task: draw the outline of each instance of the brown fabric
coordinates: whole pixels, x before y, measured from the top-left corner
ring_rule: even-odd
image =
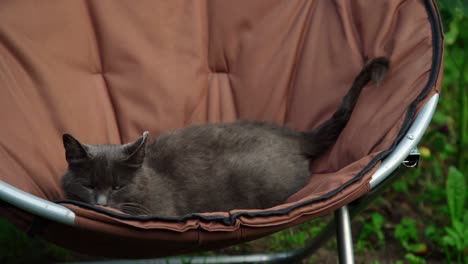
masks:
[[[429,76],[441,59],[433,58],[433,39],[441,46],[441,36],[433,35],[423,0],[353,1],[306,0],[298,1],[267,0],[249,1],[120,1],[103,0],[99,1],[1,1],[0,6],[0,132],[0,179],[34,195],[53,201],[62,198],[60,178],[66,167],[61,137],[64,132],[71,133],[87,143],[123,143],[134,139],[147,129],[153,137],[164,131],[191,124],[242,119],[272,120],[301,130],[310,129],[327,119],[334,112],[366,58],[389,56],[392,67],[385,81],[378,87],[371,85],[364,90],[350,121],[334,147],[318,161],[312,164],[312,175],[307,185],[284,204],[261,212],[280,212],[299,204],[321,197],[347,183],[364,169],[370,169],[369,163],[392,145],[405,122],[407,111],[429,81]],[[95,254],[148,257],[218,247],[256,238],[330,212],[366,193],[373,168],[363,177],[326,200],[301,206],[282,215],[259,217],[239,216],[233,225],[192,219],[183,222],[124,220],[68,204],[77,215],[77,229],[54,224],[48,226],[47,238],[75,249]],[[429,94],[440,91],[440,76]],[[230,217],[238,211],[207,214]],[[126,243],[139,246],[127,248]]]

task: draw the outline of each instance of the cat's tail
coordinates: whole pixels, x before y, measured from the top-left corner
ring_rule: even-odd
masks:
[[[388,69],[390,64],[388,59],[384,57],[378,57],[371,60],[367,63],[356,77],[349,91],[344,97],[340,106],[333,116],[315,129],[309,132],[304,132],[305,140],[305,153],[309,158],[314,159],[318,157],[326,151],[332,145],[336,142],[341,132],[347,124],[359,97],[361,91],[371,80],[377,83],[382,81]]]

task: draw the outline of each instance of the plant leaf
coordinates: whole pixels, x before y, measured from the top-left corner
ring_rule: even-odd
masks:
[[[461,251],[463,248],[463,242],[462,233],[458,233],[457,231],[450,227],[446,228],[445,228],[447,235],[446,237],[448,237],[452,244],[458,251]],[[443,238],[445,239],[445,237]]]
[[[452,165],[449,169],[446,185],[447,200],[449,208],[452,224],[454,224],[456,220],[461,221],[464,213],[464,205],[466,197],[466,187],[464,177],[462,173],[455,168]]]
[[[454,239],[447,235],[443,237],[442,238],[442,244],[449,246],[454,246],[455,244],[455,243]]]

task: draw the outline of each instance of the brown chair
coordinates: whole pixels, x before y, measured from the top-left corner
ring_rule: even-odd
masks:
[[[0,172],[0,214],[22,228],[70,249],[92,255],[133,258],[159,257],[219,248],[255,239],[335,211],[341,261],[348,263],[353,262],[349,219],[359,206],[372,197],[372,193],[391,179],[392,172],[404,161],[406,166],[416,165],[418,155],[409,153],[415,148],[430,120],[436,105],[441,85],[443,51],[441,25],[434,0],[336,1],[323,0],[157,1],[4,1],[0,2]],[[118,211],[63,199],[59,180],[67,167],[60,135],[70,133],[88,143],[120,144],[134,139],[147,129],[153,137],[164,131],[193,124],[241,119],[269,120],[301,130],[311,129],[329,117],[337,107],[356,74],[368,58],[387,55],[392,63],[389,73],[379,88],[372,85],[364,90],[349,123],[332,149],[311,165],[310,182],[280,206],[262,210],[235,210],[228,212],[210,212],[171,218],[152,216],[129,216]],[[209,263],[248,260],[259,262],[288,261],[309,255],[334,228],[332,222],[317,239],[295,252],[251,256],[202,258]]]

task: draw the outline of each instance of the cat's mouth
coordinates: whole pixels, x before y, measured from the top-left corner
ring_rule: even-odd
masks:
[[[146,208],[140,204],[136,203],[132,203],[128,202],[130,203],[125,203],[119,204],[118,208],[123,212],[127,214],[136,215],[149,215],[151,214],[149,209]]]

